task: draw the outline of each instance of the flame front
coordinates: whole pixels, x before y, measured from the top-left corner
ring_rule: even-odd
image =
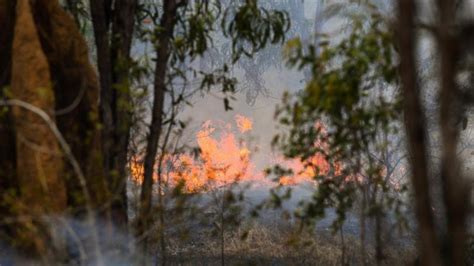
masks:
[[[186,154],[169,155],[165,156],[162,166],[162,174],[167,177],[165,181],[168,185],[175,186],[182,182],[185,192],[193,192],[206,191],[239,182],[270,183],[264,176],[263,171],[257,170],[251,159],[251,152],[244,141],[237,139],[232,124],[225,124],[218,127],[211,121],[207,120],[196,134],[196,141],[200,152],[197,157]],[[284,176],[279,179],[279,185],[295,185],[305,182],[314,182],[315,175],[326,175],[329,171],[330,165],[322,154],[317,154],[304,161],[300,159],[286,159],[280,156],[271,161],[293,171],[292,175]],[[253,124],[251,119],[241,115],[235,115],[235,124],[240,134],[246,134],[252,130]],[[130,165],[131,175],[134,181],[141,183],[143,174],[143,166],[135,159]],[[325,148],[323,143],[316,141],[315,145]],[[156,174],[153,179],[159,180]],[[321,124],[315,126],[322,128]],[[338,163],[335,168],[339,168]]]
[[[238,141],[236,137],[232,132],[232,127],[228,124],[222,129],[219,137],[215,136],[216,129],[213,125],[211,121],[207,121],[196,135],[196,139],[200,150],[200,154],[197,159],[187,155],[177,155],[173,165],[175,170],[170,173],[171,180],[177,182],[184,181],[185,190],[191,192],[201,191],[223,186],[242,181],[252,181],[255,176],[255,167],[250,160],[250,151],[246,146],[245,142]]]
[[[183,182],[185,191],[190,192],[204,191],[238,182],[249,181],[263,180],[263,174],[256,171],[255,166],[250,159],[251,153],[245,142],[239,141],[233,132],[231,124],[226,124],[218,128],[208,119],[202,126],[196,135],[196,141],[200,151],[199,155],[195,157],[185,154],[170,155],[166,156],[162,164],[169,184],[175,187],[178,183]],[[240,133],[244,134],[252,129],[252,121],[248,118],[240,115],[236,115],[236,124]],[[141,183],[143,172],[143,167],[137,160],[133,160],[130,165],[131,176],[134,181]],[[156,174],[154,177],[155,181],[159,178]]]

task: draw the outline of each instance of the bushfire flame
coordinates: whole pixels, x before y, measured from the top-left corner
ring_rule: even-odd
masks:
[[[253,129],[253,124],[252,120],[244,116],[240,115],[236,115],[235,118],[237,125],[241,133],[244,133]]]
[[[251,152],[246,143],[236,136],[237,131],[232,129],[236,127],[241,135],[249,133],[254,126],[251,119],[242,115],[236,115],[234,127],[230,123],[218,126],[210,120],[206,121],[196,135],[196,141],[200,152],[197,157],[186,154],[166,155],[162,165],[163,180],[169,185],[174,186],[182,182],[185,191],[190,192],[206,191],[240,182],[252,182],[260,184],[268,184],[272,182],[264,176],[263,170],[257,170],[251,159]],[[323,175],[328,173],[331,166],[322,154],[317,154],[304,161],[300,159],[286,159],[282,157],[273,158],[272,162],[292,171],[291,175],[283,176],[278,181],[280,185],[295,185],[305,182],[314,182],[315,175]],[[135,160],[130,163],[132,180],[141,183],[143,172],[142,164]],[[324,143],[317,142],[314,144],[324,148]],[[340,165],[335,163],[335,171],[339,171]],[[158,180],[157,173],[153,179]],[[322,128],[321,124],[315,126]]]
[[[177,155],[173,164],[173,170],[170,174],[170,179],[176,181],[183,181],[186,191],[194,192],[202,190],[207,190],[232,184],[233,183],[245,181],[252,181],[257,178],[254,164],[250,160],[251,153],[245,142],[239,141],[232,131],[232,127],[229,123],[218,132],[210,119],[203,124],[202,128],[196,135],[196,139],[200,152],[198,158],[194,158],[188,155]],[[240,132],[246,132],[251,129],[251,124],[246,124],[249,120],[243,116],[239,119],[245,119],[246,130],[242,131],[240,124],[237,122]],[[244,120],[236,120],[241,122]]]

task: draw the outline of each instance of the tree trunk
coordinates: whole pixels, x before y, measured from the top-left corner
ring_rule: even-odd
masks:
[[[343,229],[343,225],[341,225],[339,229],[340,236],[341,242],[341,265],[344,266],[347,264],[346,257],[346,249],[344,235]]]
[[[224,220],[225,214],[225,196],[226,198],[225,192],[222,196],[221,208],[220,213],[220,230],[221,250],[221,266],[224,266],[225,264],[225,218]]]
[[[109,1],[103,0],[90,0],[90,7],[96,47],[97,61],[100,83],[100,102],[99,106],[100,112],[100,121],[102,125],[101,140],[102,138],[102,151],[104,171],[106,176],[108,193],[110,193],[110,184],[118,177],[118,172],[113,172],[112,163],[114,156],[113,152],[114,146],[114,131],[112,103],[113,96],[112,81],[112,68],[109,32],[109,19],[111,11],[111,6],[105,4]],[[108,195],[110,202],[115,195]],[[111,215],[108,212],[106,216]],[[109,222],[112,222],[109,216]]]
[[[367,186],[366,184],[362,184],[362,191],[363,195],[361,211],[361,216],[360,220],[361,224],[361,230],[360,234],[361,244],[361,254],[363,262],[363,265],[367,265],[368,261],[367,260],[366,239],[366,234],[367,224],[366,220],[367,216],[366,208],[367,210],[367,200],[368,202],[367,195]]]
[[[419,247],[422,265],[440,265],[439,248],[439,244],[435,232],[431,207],[429,191],[428,170],[428,164],[426,150],[426,133],[424,113],[422,112],[419,89],[418,90],[416,74],[414,24],[414,20],[416,13],[415,1],[410,0],[399,0],[398,5],[399,11],[398,28],[401,64],[400,69],[402,88],[404,103],[404,119],[408,144],[408,149],[411,168],[411,177],[415,195],[416,214],[418,222],[418,226],[420,234]]]
[[[457,37],[454,32],[455,1],[451,0],[438,0],[438,6],[440,17],[438,44],[441,57],[441,71],[440,75],[441,79],[439,100],[440,99],[440,122],[442,142],[441,179],[443,186],[443,194],[446,213],[447,228],[444,255],[446,265],[464,265],[466,234],[466,217],[468,197],[468,184],[461,175],[460,166],[457,153],[457,146],[459,138],[459,126],[456,125],[456,119],[459,113],[462,109],[462,104],[459,100],[460,92],[455,82],[456,68],[458,60],[458,52]]]
[[[377,266],[378,265],[382,265],[384,258],[385,257],[383,253],[382,233],[382,229],[383,223],[382,225],[383,219],[382,214],[380,208],[375,214],[375,240],[376,256],[375,254]]]
[[[144,163],[144,176],[140,200],[141,204],[139,216],[138,230],[137,232],[139,236],[143,235],[148,227],[150,222],[150,214],[152,199],[153,176],[156,156],[162,129],[164,101],[166,89],[166,79],[168,66],[168,62],[171,52],[170,43],[172,39],[177,18],[177,11],[181,4],[187,4],[187,1],[171,0],[165,0],[163,7],[163,14],[160,21],[160,27],[162,30],[158,35],[158,41],[156,55],[157,57],[154,76],[154,89],[152,113],[152,120],[149,128],[149,132]],[[147,253],[147,237],[144,237],[143,244],[143,251]],[[162,260],[164,265],[165,258],[162,253]]]
[[[10,217],[14,215],[7,198],[18,193],[18,184],[16,174],[16,150],[15,145],[16,141],[13,126],[12,115],[9,109],[8,111],[0,115],[0,205],[0,217]],[[7,87],[10,83],[11,75],[13,28],[14,30],[15,12],[16,1],[10,0],[0,0],[0,25],[2,25],[2,34],[0,34],[0,100],[6,99]],[[0,226],[0,239],[9,240],[14,236],[14,227],[1,223]]]
[[[111,211],[112,220],[115,221],[122,231],[126,231],[127,222],[128,224],[126,186],[127,178],[126,166],[128,162],[127,158],[128,152],[128,146],[130,138],[130,130],[132,122],[132,114],[130,85],[131,85],[129,69],[131,65],[130,53],[135,21],[135,16],[137,5],[137,0],[131,0],[127,1],[116,1],[114,11],[116,15],[113,17],[112,26],[111,60],[113,68],[112,79],[115,87],[113,104],[112,108],[114,116],[114,124],[115,128],[114,137],[114,146],[112,167],[113,171],[119,173],[112,182],[110,189],[113,195],[118,195],[112,199]]]
[[[111,204],[110,213],[112,222],[119,230],[126,231],[128,222],[126,189],[127,175],[127,165],[128,145],[130,136],[131,120],[130,78],[129,74],[130,64],[130,55],[135,19],[136,8],[138,4],[137,0],[120,1],[100,0],[91,0],[90,4],[97,52],[97,58],[101,87],[100,115],[103,126],[102,136],[103,146],[103,159],[107,178]]]

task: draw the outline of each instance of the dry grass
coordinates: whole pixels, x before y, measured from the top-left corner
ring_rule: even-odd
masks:
[[[225,259],[226,265],[342,265],[342,246],[339,235],[334,236],[328,232],[321,232],[317,234],[299,233],[289,226],[280,224],[264,225],[257,223],[251,223],[226,233],[225,238]],[[220,240],[203,231],[200,236],[191,240],[184,241],[177,238],[169,238],[169,259],[172,265],[221,265]],[[392,247],[385,247],[385,253],[386,257],[380,265],[406,265],[413,261],[415,256],[412,248],[403,249]],[[345,236],[345,265],[363,265],[360,253],[360,244],[357,238]],[[369,265],[376,265],[372,246],[367,246],[367,260]]]

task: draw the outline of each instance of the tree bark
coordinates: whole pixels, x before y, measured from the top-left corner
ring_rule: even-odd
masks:
[[[113,104],[112,108],[114,116],[115,131],[114,134],[114,147],[112,167],[118,174],[117,178],[112,183],[111,190],[113,195],[117,195],[112,202],[111,209],[111,213],[113,221],[117,221],[122,230],[126,230],[125,226],[128,222],[127,209],[126,183],[127,179],[126,165],[127,165],[128,146],[130,138],[130,130],[132,122],[132,118],[130,86],[131,85],[129,69],[131,65],[130,51],[131,49],[137,4],[137,0],[129,0],[125,1],[116,1],[114,11],[115,12],[112,23],[111,61],[114,68],[112,75],[112,80],[115,87]]]
[[[417,85],[415,54],[414,20],[416,15],[416,10],[415,1],[411,0],[398,0],[398,32],[401,64],[400,65],[400,71],[402,87],[404,111],[404,120],[408,143],[408,149],[410,157],[411,173],[411,179],[415,194],[416,215],[418,222],[420,237],[418,245],[419,246],[421,265],[440,265],[440,252],[438,240],[436,236],[431,208],[429,191],[427,149],[426,144],[427,140],[424,114],[422,110],[419,89]]]
[[[466,218],[469,186],[462,176],[460,169],[460,164],[457,153],[457,148],[460,127],[455,124],[462,105],[459,99],[460,93],[455,81],[456,67],[458,60],[458,52],[457,37],[454,31],[455,1],[451,0],[438,0],[438,8],[440,15],[438,38],[438,46],[440,53],[441,62],[440,85],[440,115],[439,119],[441,131],[442,141],[441,180],[443,187],[443,193],[446,215],[447,227],[444,246],[444,256],[446,265],[464,265],[466,234]]]
[[[173,37],[174,28],[177,20],[177,10],[181,5],[185,5],[188,1],[170,0],[164,0],[163,10],[163,14],[160,21],[160,27],[162,30],[158,35],[158,41],[156,53],[157,58],[156,63],[154,77],[154,91],[152,113],[152,120],[149,128],[149,132],[144,163],[144,176],[140,200],[141,204],[139,216],[138,235],[142,235],[146,230],[150,222],[150,215],[152,198],[153,175],[159,140],[161,135],[162,129],[164,102],[166,89],[166,79],[168,66],[168,62],[171,52],[170,44]],[[147,253],[147,238],[145,237],[143,241],[143,250]]]
[[[128,223],[126,190],[128,145],[130,136],[131,120],[130,78],[129,73],[131,59],[130,53],[135,22],[135,16],[138,0],[126,0],[113,2],[109,0],[91,0],[90,4],[97,52],[97,59],[101,86],[100,115],[103,126],[102,136],[103,148],[103,159],[107,178],[111,204],[110,212],[112,224],[126,232]]]
[[[112,65],[110,51],[109,24],[107,19],[110,15],[111,11],[111,6],[105,4],[109,1],[101,0],[90,0],[90,7],[96,47],[97,61],[100,83],[100,101],[99,105],[100,113],[100,121],[102,125],[102,130],[101,134],[102,138],[102,152],[104,168],[109,190],[111,181],[114,180],[118,173],[114,175],[112,166],[114,143],[113,144],[114,131],[112,103],[113,96],[112,83]]]
[[[16,174],[16,150],[15,145],[16,141],[13,126],[12,115],[10,109],[8,111],[0,115],[0,205],[0,217],[9,217],[14,215],[8,202],[8,197],[12,194],[18,193],[18,184]],[[10,83],[11,77],[12,49],[13,32],[14,26],[16,1],[10,0],[0,0],[0,25],[2,25],[2,34],[0,34],[0,99],[6,99],[7,87]],[[5,224],[0,224],[0,238],[8,240],[14,236],[14,228]]]

